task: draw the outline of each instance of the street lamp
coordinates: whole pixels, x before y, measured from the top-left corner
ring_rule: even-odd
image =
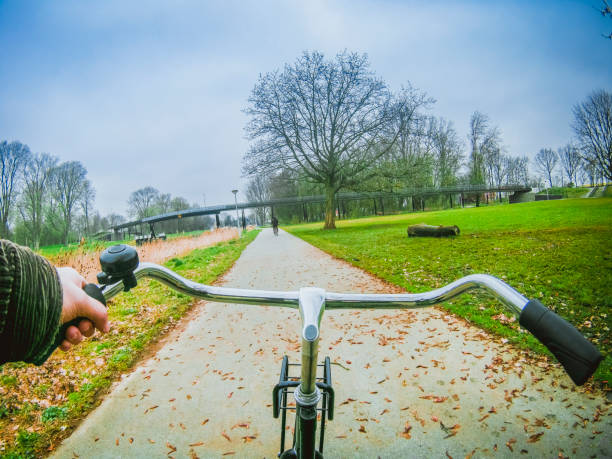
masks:
[[[240,233],[240,226],[238,210],[237,203],[237,195],[238,191],[239,190],[235,189],[231,191],[234,194],[235,202],[236,215],[237,219],[236,221],[237,223],[237,227],[239,231],[239,235]]]

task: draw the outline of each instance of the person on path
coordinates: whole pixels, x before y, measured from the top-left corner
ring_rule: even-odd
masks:
[[[49,261],[26,248],[0,238],[0,365],[7,362],[20,361],[42,365],[54,350],[54,344],[61,325],[77,317],[86,317],[76,326],[71,326],[67,328],[60,348],[65,351],[82,341],[84,336],[88,337],[93,335],[96,328],[105,333],[109,331],[110,327],[106,308],[99,302],[86,294],[82,289],[87,282],[78,272],[71,268],[55,268]]]
[[[272,218],[272,223],[273,231],[275,236],[278,236],[278,220],[274,215]]]

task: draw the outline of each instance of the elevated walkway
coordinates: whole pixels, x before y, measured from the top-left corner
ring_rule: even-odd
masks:
[[[327,200],[325,195],[314,195],[312,196],[301,196],[260,201],[254,201],[188,209],[157,215],[120,224],[111,228],[116,232],[139,225],[151,225],[162,221],[206,215],[218,215],[222,212],[234,211],[238,209],[243,209],[307,204],[312,203],[323,203]],[[336,202],[343,201],[388,198],[400,198],[415,197],[422,198],[441,195],[447,196],[492,193],[496,192],[519,193],[527,193],[531,191],[530,187],[523,185],[482,186],[476,185],[461,185],[463,186],[444,187],[436,188],[432,187],[404,189],[391,192],[380,191],[376,192],[342,192],[336,194]]]

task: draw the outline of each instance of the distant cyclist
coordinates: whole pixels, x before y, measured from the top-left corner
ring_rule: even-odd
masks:
[[[271,221],[272,223],[273,231],[275,236],[278,236],[278,219],[274,216],[273,216]]]

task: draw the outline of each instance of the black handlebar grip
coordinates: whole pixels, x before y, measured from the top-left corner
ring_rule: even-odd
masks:
[[[519,323],[530,332],[551,351],[562,365],[575,384],[580,385],[584,384],[597,368],[603,357],[596,347],[585,338],[576,328],[535,299],[529,301],[523,310],[519,318]]]
[[[82,317],[77,317],[62,325],[56,337],[55,344],[54,348],[60,346],[65,338],[66,331],[72,324],[78,328],[78,324],[86,318]],[[106,300],[100,288],[95,284],[91,283],[86,285],[82,288],[89,296],[95,299],[101,303],[106,307]]]

